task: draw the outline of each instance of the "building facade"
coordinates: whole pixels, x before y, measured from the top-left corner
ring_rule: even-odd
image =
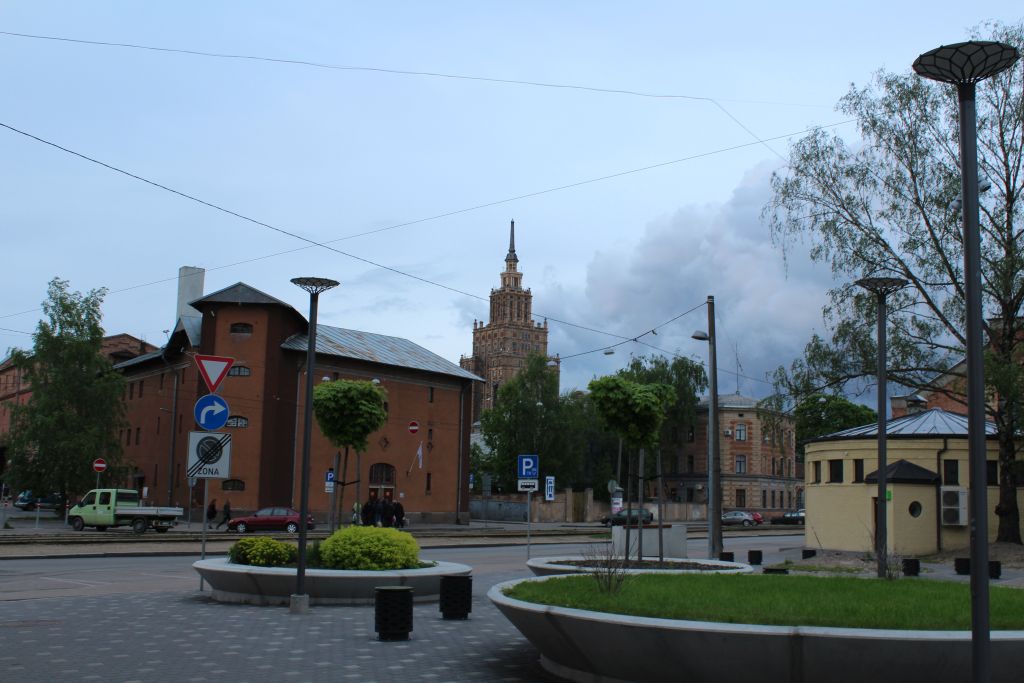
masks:
[[[511,222],[509,249],[505,259],[505,269],[500,276],[500,287],[491,290],[488,322],[473,320],[473,351],[471,356],[462,356],[459,363],[462,368],[483,378],[485,382],[477,386],[472,400],[472,422],[478,421],[482,412],[494,406],[501,385],[519,373],[524,366],[526,357],[532,354],[548,355],[548,325],[546,320],[541,323],[534,322],[532,315],[532,291],[522,287],[522,274],[518,270],[518,259],[515,248],[514,220]],[[554,371],[558,371],[558,357],[552,359]]]
[[[780,514],[784,510],[802,507],[803,484],[796,460],[795,428],[791,416],[773,415],[771,420],[762,419],[756,400],[739,394],[727,394],[718,396],[719,450],[723,511],[740,510],[761,512],[766,518]],[[707,503],[709,399],[705,398],[698,405],[696,425],[685,437],[666,479],[670,499],[681,502]]]

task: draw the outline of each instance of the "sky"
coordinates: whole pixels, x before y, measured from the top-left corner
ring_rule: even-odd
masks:
[[[571,390],[627,365],[631,355],[678,354],[705,363],[709,348],[691,334],[708,328],[706,297],[714,295],[720,390],[761,398],[772,390],[765,374],[799,356],[812,334],[824,332],[820,310],[834,281],[827,266],[810,262],[804,244],[785,255],[772,241],[762,215],[773,173],[784,173],[788,146],[807,130],[822,125],[856,145],[856,129],[834,106],[853,84],[864,87],[876,70],[906,71],[920,52],[969,38],[969,29],[987,20],[1019,22],[1024,13],[1014,2],[931,2],[926,13],[915,2],[787,3],[573,2],[129,2],[0,2],[0,88],[5,106],[0,117],[0,350],[29,347],[49,280],[59,276],[80,292],[105,286],[104,325],[108,334],[129,333],[161,346],[174,323],[179,266],[205,267],[206,294],[242,281],[307,313],[309,296],[289,281],[298,276],[330,277],[342,285],[320,297],[319,323],[408,338],[455,363],[472,351],[472,321],[487,319],[489,291],[498,286],[513,218],[524,286],[532,289],[535,320],[549,319],[549,353],[562,356],[561,390]]]

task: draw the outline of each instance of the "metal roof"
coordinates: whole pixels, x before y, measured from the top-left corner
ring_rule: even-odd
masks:
[[[347,329],[317,325],[316,353],[442,374],[478,381],[485,381],[476,375],[416,344],[406,339]],[[306,352],[308,345],[308,334],[295,334],[282,343],[282,348]]]
[[[130,359],[112,365],[114,369],[123,369],[161,357],[163,353],[163,347],[161,349],[134,357]]]
[[[937,473],[903,459],[900,459],[886,466],[886,479],[888,483],[919,484],[933,484],[941,482]],[[865,483],[878,483],[878,469],[867,475],[864,479]]]
[[[953,413],[937,408],[911,414],[898,418],[889,420],[886,424],[887,438],[951,437],[967,438],[967,416]],[[843,430],[808,440],[808,443],[838,440],[878,438],[878,423],[870,424]],[[994,438],[997,432],[995,424],[986,420],[986,438]]]
[[[720,394],[718,396],[718,408],[731,408],[754,409],[759,405],[757,400],[737,393],[729,394]],[[709,402],[709,397],[705,396],[700,399],[698,403],[698,407],[707,409]]]
[[[242,282],[239,282],[190,302],[188,302],[192,307],[197,308],[196,304],[213,303],[248,304],[261,305],[277,305],[285,307],[294,311],[295,310],[291,305],[252,287]]]

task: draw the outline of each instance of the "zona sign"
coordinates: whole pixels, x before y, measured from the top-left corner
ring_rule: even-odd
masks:
[[[95,472],[99,473],[105,471],[107,468],[107,464],[105,460],[101,458],[98,458],[93,461],[92,466]]]
[[[417,433],[419,428],[419,424],[417,420],[413,420],[409,422],[408,428],[409,432],[413,434]]]

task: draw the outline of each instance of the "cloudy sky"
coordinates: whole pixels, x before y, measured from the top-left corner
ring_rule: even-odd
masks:
[[[533,290],[535,318],[551,320],[549,351],[563,356],[563,391],[624,366],[631,355],[673,351],[702,361],[708,349],[689,335],[707,326],[706,296],[715,295],[721,389],[761,397],[769,390],[764,373],[793,359],[816,328],[831,274],[797,251],[785,263],[760,218],[773,172],[783,170],[789,142],[812,126],[826,126],[854,142],[855,128],[832,108],[853,82],[863,86],[877,68],[905,71],[920,52],[965,39],[969,28],[987,20],[1020,21],[1017,2],[932,2],[926,13],[910,2],[786,3],[576,2],[111,2],[27,1],[0,3],[0,90],[0,223],[4,234],[0,275],[0,350],[29,346],[48,281],[59,275],[79,291],[106,286],[105,328],[162,344],[174,321],[177,269],[184,264],[206,268],[206,293],[243,281],[306,311],[309,300],[289,279],[303,274],[335,278],[343,285],[321,298],[320,320],[326,324],[406,337],[455,362],[470,351],[472,321],[486,318],[488,292],[499,283],[512,218],[524,284]],[[89,161],[71,151],[246,217],[234,216]],[[607,355],[601,349],[649,333]]]

